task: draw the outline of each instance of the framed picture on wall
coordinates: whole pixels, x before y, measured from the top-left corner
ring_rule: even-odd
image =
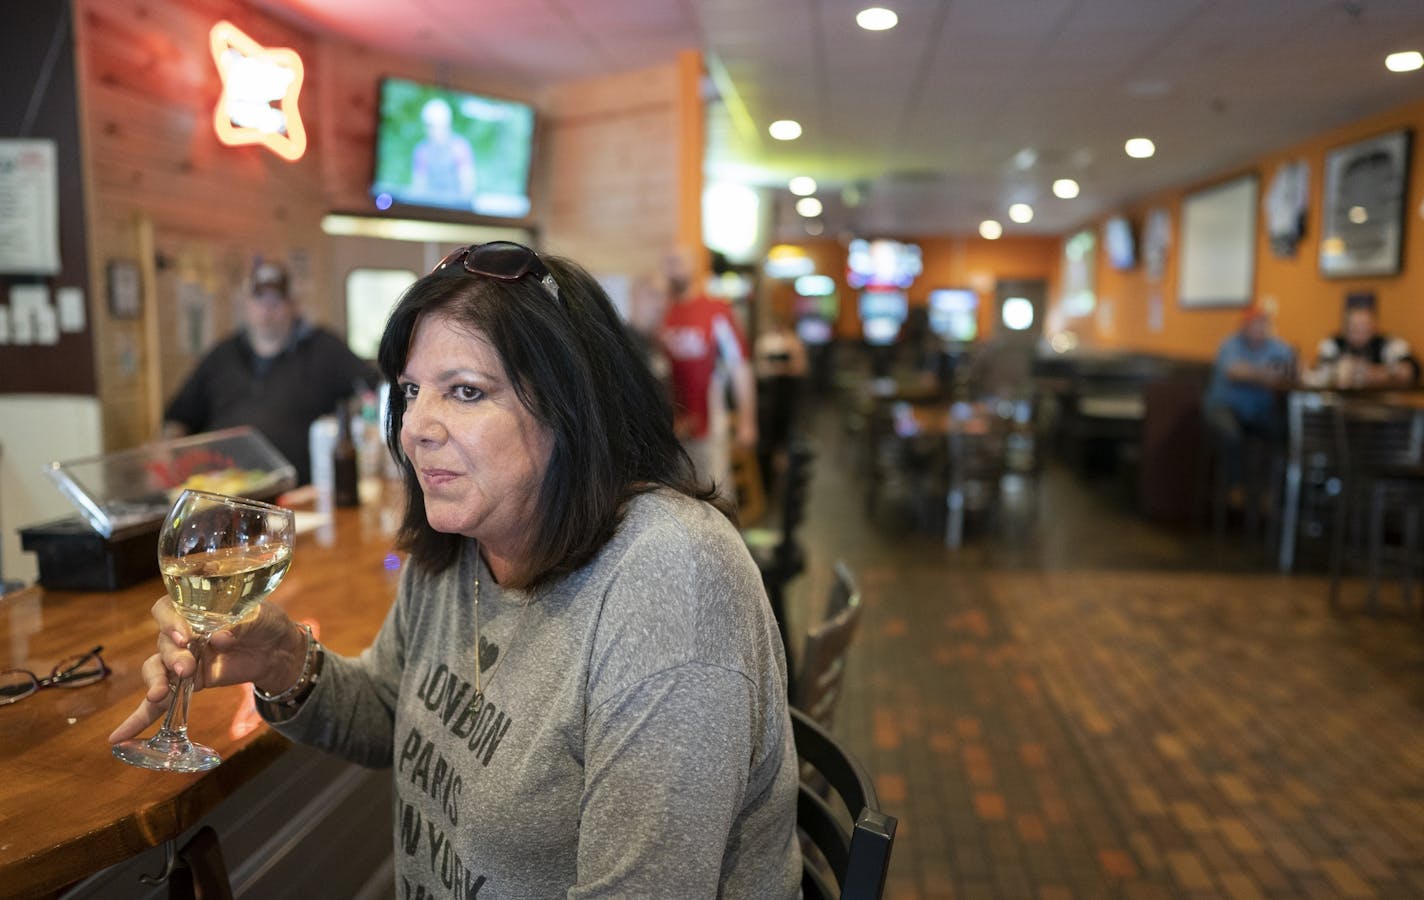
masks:
[[[1182,202],[1178,278],[1178,304],[1184,308],[1243,307],[1250,303],[1254,288],[1259,177],[1251,173],[1192,192]]]
[[[1412,132],[1401,129],[1331,150],[1326,157],[1319,265],[1323,275],[1329,277],[1392,276],[1400,271]]]

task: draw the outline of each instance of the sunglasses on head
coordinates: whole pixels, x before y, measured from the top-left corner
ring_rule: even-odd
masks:
[[[507,282],[515,282],[527,275],[533,275],[541,286],[556,300],[559,295],[558,286],[547,268],[534,250],[519,243],[508,241],[494,241],[481,244],[474,244],[456,250],[448,255],[432,270],[431,274],[439,276],[479,275]]]

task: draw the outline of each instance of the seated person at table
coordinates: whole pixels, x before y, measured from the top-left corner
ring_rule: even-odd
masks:
[[[146,697],[110,739],[130,738],[164,713],[173,672],[195,673],[198,687],[252,682],[259,712],[282,733],[364,765],[394,768],[395,878],[403,896],[561,897],[796,898],[802,866],[796,835],[798,765],[787,705],[786,661],[761,577],[722,501],[680,448],[658,385],[599,283],[577,264],[507,241],[459,249],[405,292],[389,318],[379,349],[380,368],[391,385],[387,438],[402,470],[407,504],[397,542],[407,553],[393,606],[370,647],[355,657],[328,652],[275,603],[262,603],[254,618],[211,636],[200,665],[189,651],[189,630],[167,597],[155,603],[159,652],[143,663]]]
[[[1343,333],[1324,339],[1318,348],[1315,378],[1322,386],[1345,387],[1408,387],[1419,383],[1421,368],[1407,341],[1380,333],[1373,296],[1350,297],[1347,303]]]
[[[199,362],[165,410],[162,432],[164,439],[247,424],[259,430],[296,469],[299,485],[311,482],[309,427],[318,417],[334,411],[337,403],[364,387],[373,387],[377,380],[373,368],[356,356],[339,336],[304,320],[290,292],[286,270],[270,261],[256,266],[244,307],[245,327],[214,346]]]
[[[1288,385],[1292,377],[1295,362],[1293,350],[1285,343],[1272,335],[1270,315],[1259,309],[1250,309],[1244,315],[1240,328],[1226,339],[1220,346],[1203,404],[1205,419],[1216,443],[1228,490],[1240,490],[1245,470],[1245,441],[1248,436],[1258,436],[1273,442],[1284,437],[1284,422],[1275,389]]]

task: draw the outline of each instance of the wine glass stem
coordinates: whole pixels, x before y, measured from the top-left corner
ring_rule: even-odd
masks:
[[[178,742],[187,740],[187,728],[189,703],[193,687],[194,675],[190,674],[179,679],[171,702],[159,731],[154,737],[153,741]],[[206,646],[206,635],[197,634],[190,639],[188,648],[195,660],[194,673],[201,664],[202,656]]]

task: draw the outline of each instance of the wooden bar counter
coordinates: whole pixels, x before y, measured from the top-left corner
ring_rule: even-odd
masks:
[[[93,873],[181,835],[236,790],[287,753],[292,745],[257,718],[247,685],[196,692],[190,707],[190,735],[220,752],[225,762],[206,774],[176,774],[137,769],[112,758],[106,735],[138,705],[142,690],[138,667],[155,648],[156,630],[148,610],[164,590],[155,562],[154,579],[120,591],[103,593],[55,592],[36,586],[0,597],[0,669],[25,668],[44,678],[60,659],[103,645],[102,656],[113,672],[104,682],[77,688],[48,688],[0,710],[0,897],[51,897]],[[283,606],[294,619],[310,622],[328,648],[352,655],[370,643],[395,595],[401,561],[391,550],[400,512],[399,487],[385,485],[367,505],[330,514],[300,513],[293,564],[284,582],[268,601]]]

